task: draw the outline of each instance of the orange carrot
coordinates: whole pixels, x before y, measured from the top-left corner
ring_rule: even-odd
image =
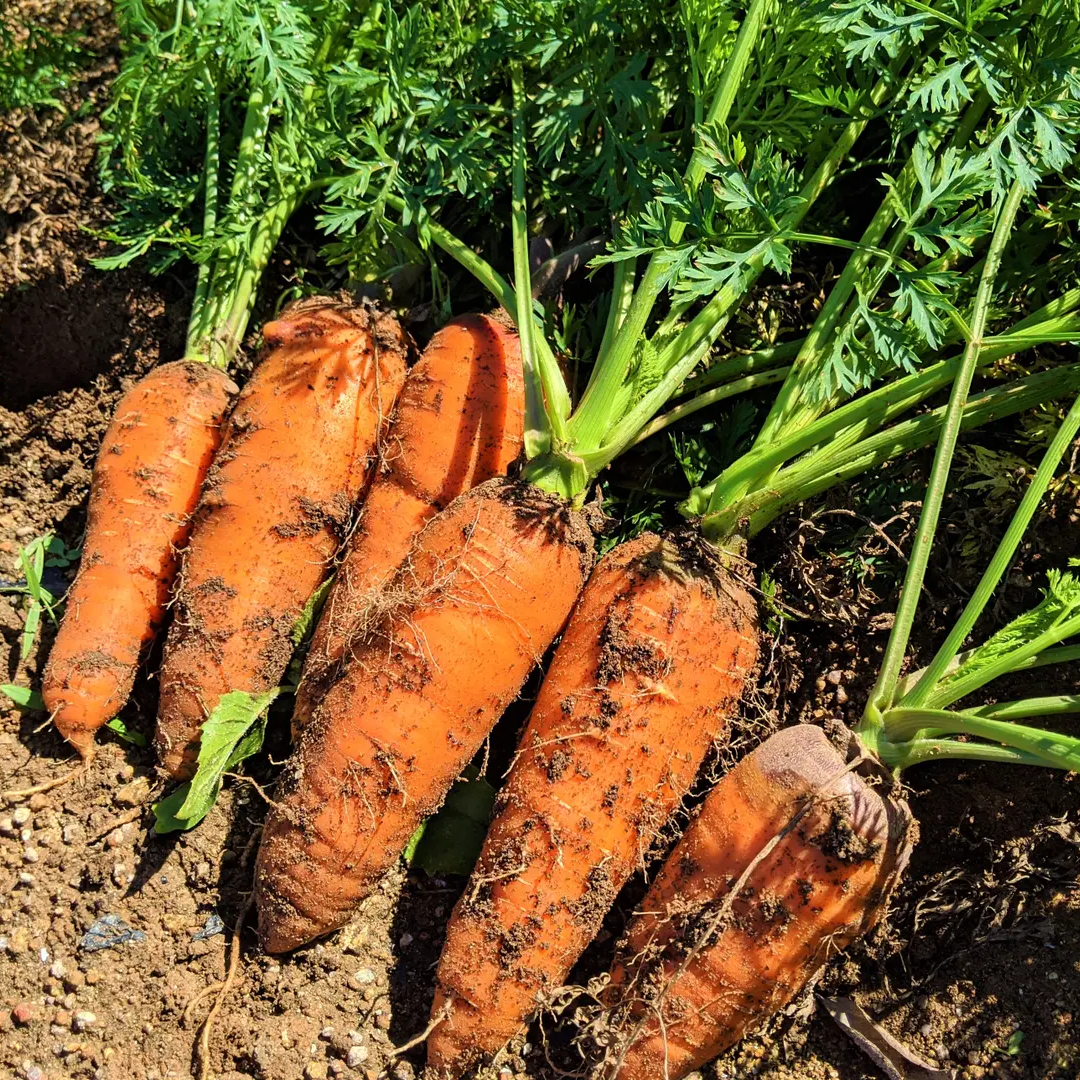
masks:
[[[261,941],[268,952],[285,952],[340,926],[400,853],[424,816],[433,812],[565,622],[592,565],[593,541],[586,514],[572,509],[566,501],[523,482],[495,478],[461,496],[425,526],[397,574],[376,601],[337,678],[305,728],[264,828],[255,879]]]
[[[240,394],[196,512],[191,539],[184,558],[176,615],[168,636],[162,671],[156,747],[164,767],[176,778],[187,778],[195,769],[201,725],[223,694],[237,690],[259,693],[278,684],[291,654],[290,632],[310,596],[329,571],[331,561],[346,534],[353,506],[369,475],[382,427],[403,381],[405,347],[400,327],[392,316],[317,298],[293,306],[262,332],[271,349]]]
[[[294,736],[303,726],[335,677],[349,638],[372,598],[401,564],[412,540],[427,521],[465,491],[490,478],[501,475],[520,453],[523,433],[524,389],[517,332],[494,317],[472,314],[454,320],[437,333],[407,377],[398,402],[380,466],[364,502],[359,522],[338,572],[310,646],[293,711]]]
[[[612,992],[624,1033],[611,1052],[606,1075],[624,1080],[680,1079],[739,1040],[744,1033],[783,1007],[833,955],[876,923],[914,844],[914,825],[907,805],[877,792],[815,726],[801,725],[778,732],[740,762],[708,796],[698,816],[668,858],[630,927],[612,975]]]
[[[43,695],[46,707],[59,731],[86,760],[94,755],[94,733],[127,702],[142,652],[160,628],[177,564],[177,550],[186,541],[191,513],[220,438],[221,421],[236,387],[223,372],[200,362],[180,361],[159,366],[123,395],[103,440],[93,474],[86,532],[79,574],[67,594],[65,614],[44,672]]]
[[[473,876],[451,918],[439,970],[432,1020],[439,1021],[428,1039],[429,1062],[442,1075],[458,1076],[523,1029],[540,995],[559,987],[599,926],[610,905],[692,783],[709,746],[723,734],[757,654],[756,604],[700,540],[643,535],[614,549],[599,562],[571,618],[536,701]]]

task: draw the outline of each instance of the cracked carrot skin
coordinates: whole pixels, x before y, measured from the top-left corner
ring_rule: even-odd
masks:
[[[710,792],[699,814],[669,856],[629,928],[612,976],[612,998],[621,1005],[625,1052],[615,1054],[606,1074],[619,1080],[649,1080],[662,1075],[678,1080],[725,1050],[789,1002],[829,959],[877,922],[914,846],[915,828],[908,807],[873,788],[815,726],[799,725],[778,732],[744,759]],[[750,870],[735,898],[730,890]]]
[[[333,682],[342,657],[374,594],[389,580],[403,560],[411,542],[426,522],[462,493],[493,477],[503,475],[520,453],[523,439],[524,387],[519,343],[515,329],[494,316],[468,315],[453,320],[435,335],[416,364],[410,369],[398,401],[381,460],[310,645],[294,708],[293,721],[294,738],[308,721],[315,706]]]
[[[688,790],[710,746],[723,736],[759,650],[755,603],[702,542],[692,537],[663,538],[646,533],[612,550],[600,560],[575,609],[535,703],[474,873],[450,920],[438,973],[432,1020],[441,1019],[428,1038],[428,1062],[439,1076],[459,1077],[524,1029],[540,997],[561,986],[614,900]]]
[[[400,853],[422,819],[437,810],[450,787],[564,625],[593,564],[593,538],[586,513],[526,482],[495,478],[461,496],[425,526],[394,579],[380,595],[384,617],[371,621],[363,642],[354,643],[338,677],[306,725],[265,824],[256,868],[255,889],[262,946],[270,953],[289,951],[344,924]]]
[[[316,298],[292,306],[262,330],[269,350],[239,395],[196,513],[176,598],[176,614],[166,640],[155,746],[164,768],[177,779],[190,778],[196,766],[201,725],[225,693],[238,690],[259,693],[279,684],[292,652],[291,630],[312,593],[329,572],[332,559],[345,538],[353,509],[370,475],[381,434],[405,375],[405,340],[395,317],[372,308]]]
[[[93,757],[95,732],[122,708],[129,696],[142,654],[160,629],[178,562],[177,551],[186,542],[191,514],[221,437],[222,421],[236,387],[223,371],[195,361],[179,361],[156,367],[123,395],[105,435],[93,471],[82,558],[78,575],[67,593],[65,613],[44,672],[42,691],[46,708],[60,732],[86,761]]]

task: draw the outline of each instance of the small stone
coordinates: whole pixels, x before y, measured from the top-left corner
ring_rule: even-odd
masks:
[[[360,1045],[364,1040],[363,1034],[355,1030],[350,1030],[346,1036],[353,1045]]]
[[[63,981],[65,989],[74,994],[86,984],[86,977],[81,971],[75,970],[66,976]]]
[[[101,976],[97,970],[91,969],[85,973],[85,981],[87,985],[94,986],[100,982]]]
[[[140,777],[132,782],[121,786],[114,794],[114,801],[121,805],[134,807],[146,803],[149,798],[149,783],[146,777]]]
[[[334,1039],[335,1029],[331,1024],[322,1028],[319,1033],[319,1039],[328,1042]]]
[[[933,1029],[931,1023],[924,1023],[919,1030],[920,1034],[928,1038],[931,1034]]]
[[[346,1063],[350,1069],[355,1069],[360,1067],[363,1063],[367,1061],[369,1054],[368,1048],[364,1046],[354,1045],[348,1051],[346,1057]]]
[[[18,879],[20,885],[28,887],[32,887],[36,880],[34,874],[25,871],[20,873]]]
[[[49,969],[50,976],[56,979],[64,979],[67,973],[66,965],[59,959],[54,960]]]
[[[307,1080],[326,1080],[328,1073],[326,1062],[310,1062],[305,1069],[304,1076]]]
[[[125,863],[118,862],[114,864],[112,871],[112,879],[117,886],[122,886],[125,884],[128,872]]]
[[[46,1080],[46,1074],[37,1066],[28,1061],[24,1061],[21,1067],[21,1074],[24,1080]]]
[[[43,964],[49,963],[50,959],[50,955],[49,950],[45,947],[41,947],[38,951],[38,959]]]
[[[838,686],[841,682],[843,677],[842,671],[838,669],[834,669],[827,674],[825,678],[828,683],[834,686]]]
[[[399,943],[400,947],[405,948],[411,945],[414,939],[412,933],[404,933],[400,939]]]
[[[29,864],[37,863],[39,859],[39,853],[35,848],[31,846],[24,847],[23,856],[23,861]]]
[[[31,816],[31,811],[26,807],[20,807],[15,810],[11,816],[12,821],[15,825],[20,827],[26,824],[29,820]]]
[[[847,703],[848,699],[848,694],[844,687],[841,685],[836,688],[835,697],[838,704],[842,705]]]
[[[65,1028],[70,1028],[73,1020],[72,1014],[68,1011],[62,1009],[57,1011],[54,1018],[55,1023]]]
[[[62,837],[63,843],[67,845],[79,843],[82,835],[82,830],[74,824],[69,823],[65,825],[62,831]]]
[[[414,1069],[411,1063],[407,1061],[399,1061],[394,1067],[392,1073],[393,1080],[414,1080]]]
[[[32,1004],[23,1002],[16,1005],[12,1010],[11,1015],[14,1022],[20,1026],[26,1026],[34,1020],[36,1011]]]
[[[111,831],[107,836],[105,842],[110,849],[115,849],[123,845],[125,841],[125,835],[122,829],[118,828]]]
[[[97,1017],[93,1012],[87,1011],[80,1011],[75,1014],[72,1024],[72,1028],[77,1032],[82,1032],[97,1022]]]
[[[13,821],[10,816],[0,817],[0,835],[11,837],[16,834],[16,829]]]
[[[377,1028],[383,1031],[387,1031],[390,1027],[392,1021],[388,1013],[381,1013],[375,1016],[375,1023]]]
[[[49,807],[50,801],[46,795],[40,791],[31,796],[28,803],[28,807],[31,812],[36,813],[41,811]]]

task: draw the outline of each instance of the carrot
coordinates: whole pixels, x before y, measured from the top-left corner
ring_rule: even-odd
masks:
[[[907,805],[875,790],[815,726],[799,725],[778,732],[741,761],[710,793],[697,817],[671,853],[629,927],[613,971],[611,993],[626,1025],[624,1042],[616,1045],[606,1074],[621,1080],[679,1079],[729,1047],[788,1002],[829,959],[877,921],[914,845],[915,828]]]
[[[494,476],[502,475],[521,451],[525,397],[517,332],[494,317],[471,314],[454,320],[437,333],[405,380],[378,472],[365,499],[360,519],[329,595],[309,649],[293,713],[294,734],[304,725],[333,680],[350,636],[372,596],[401,565],[413,537],[427,521],[465,491]]]
[[[574,612],[534,706],[473,876],[452,916],[438,972],[432,1016],[437,1025],[428,1038],[429,1063],[442,1075],[458,1076],[523,1028],[541,994],[559,987],[598,928],[612,902],[690,786],[711,743],[721,737],[757,655],[756,605],[702,542],[685,536],[673,541],[646,533],[614,549],[600,561]]]
[[[177,613],[166,642],[155,745],[163,765],[173,777],[188,778],[195,768],[201,724],[223,694],[237,689],[257,693],[277,685],[291,654],[290,631],[310,596],[329,571],[330,562],[346,534],[352,509],[369,475],[380,432],[404,378],[404,340],[395,318],[317,297],[294,306],[263,329],[271,349],[240,394],[198,507],[176,599]]]
[[[102,443],[93,473],[86,534],[79,573],[67,594],[65,614],[44,672],[42,689],[45,705],[59,731],[87,761],[94,755],[94,733],[127,702],[142,652],[161,625],[177,562],[177,551],[187,537],[190,516],[220,438],[221,421],[236,387],[222,371],[195,361],[179,361],[157,367],[122,396]]]
[[[401,568],[373,606],[340,674],[304,729],[264,828],[255,877],[261,941],[268,952],[284,952],[341,926],[398,855],[424,816],[433,812],[565,622],[592,565],[593,541],[586,515],[560,498],[520,481],[494,479],[461,496],[426,525]]]

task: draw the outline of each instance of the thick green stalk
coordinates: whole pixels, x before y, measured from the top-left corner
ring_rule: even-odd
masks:
[[[526,168],[525,93],[521,63],[511,65],[511,78],[514,108],[512,134],[512,238],[515,281],[515,301],[525,383],[525,445],[527,457],[532,458],[551,449],[553,437],[557,445],[565,442],[565,414],[559,407],[561,403],[548,396],[546,382],[533,346],[535,325],[533,321],[526,196]]]
[[[1014,748],[981,742],[959,742],[954,739],[934,739],[918,738],[905,743],[895,744],[885,743],[880,751],[884,765],[899,771],[918,764],[938,760],[972,760],[1006,764],[1018,764],[1051,768],[1061,768],[1060,764]]]
[[[901,700],[905,707],[918,707],[928,703],[934,690],[978,620],[1007,570],[1024,535],[1065,453],[1080,430],[1080,397],[1073,404],[1043,458],[989,564],[973,594],[946,639],[914,688]]]
[[[880,466],[900,455],[929,445],[937,439],[948,410],[943,406],[876,433],[850,446],[841,454],[819,460],[815,456],[778,472],[768,487],[750,493],[728,510],[722,525],[729,535],[738,522],[749,521],[749,536],[757,535],[785,510],[832,487]],[[1046,371],[985,392],[967,402],[961,420],[961,430],[965,431],[1030,409],[1055,398],[1080,391],[1080,364],[1066,368]]]
[[[1008,746],[1040,758],[1050,764],[1080,772],[1080,739],[1016,723],[991,719],[968,712],[953,712],[942,709],[919,709],[895,708],[883,713],[884,733],[889,742],[896,744],[917,738],[920,731],[930,731],[936,734],[961,734],[985,739]]]
[[[780,382],[788,375],[790,368],[778,368],[748,375],[742,378],[722,385],[699,395],[656,418],[640,431],[633,445],[639,444],[675,423],[700,410],[734,396]]]
[[[206,145],[204,159],[204,210],[201,236],[204,242],[212,242],[216,232],[220,162],[220,101],[219,90],[208,67],[203,74],[208,86],[208,96],[206,118]],[[204,361],[209,357],[198,348],[204,310],[206,306],[211,275],[211,257],[199,263],[195,294],[190,315],[186,345],[186,358]]]
[[[880,714],[891,704],[910,635],[944,495],[952,460],[960,430],[963,410],[981,349],[994,286],[1001,262],[1024,192],[1019,182],[1014,182],[1000,211],[977,291],[971,323],[971,338],[965,350],[960,370],[953,385],[948,411],[941,433],[893,627],[886,648],[878,678],[867,706],[864,724],[875,724]]]
[[[656,302],[665,286],[667,271],[664,253],[656,253],[650,259],[621,328],[608,354],[594,366],[590,379],[577,410],[568,424],[577,451],[585,453],[599,449],[612,423],[612,408],[632,363],[634,354]],[[738,34],[734,48],[726,63],[715,95],[706,118],[706,123],[723,125],[726,121],[736,92],[759,36],[767,7],[773,0],[751,0],[750,8]],[[685,174],[685,185],[692,195],[696,192],[705,175],[706,166],[696,145]],[[669,243],[674,246],[681,241],[685,226],[683,222],[671,221],[668,230]]]
[[[636,259],[627,259],[615,264],[612,295],[608,310],[604,331],[597,355],[596,364],[603,362],[609,352],[626,317],[633,298],[636,279]]]
[[[1080,712],[1080,695],[1058,695],[1024,699],[988,705],[965,711],[985,718],[1004,721],[1009,721],[1039,716],[1067,715]]]
[[[789,360],[796,356],[801,346],[801,339],[744,353],[730,355],[716,362],[700,374],[687,379],[674,397],[696,395],[720,383],[754,372],[768,370]]]

